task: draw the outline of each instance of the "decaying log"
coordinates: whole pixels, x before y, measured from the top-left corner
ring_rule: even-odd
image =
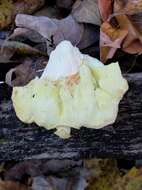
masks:
[[[0,160],[8,160],[15,159],[17,160],[34,158],[38,159],[43,158],[51,159],[55,158],[60,159],[66,158],[77,159],[91,158],[98,157],[111,157],[115,158],[136,159],[142,159],[142,72],[137,74],[129,74],[125,77],[128,79],[130,88],[128,92],[123,99],[120,104],[120,109],[117,120],[113,126],[108,126],[102,129],[97,130],[91,129],[82,128],[81,130],[72,130],[72,137],[67,140],[60,139],[60,138],[53,134],[53,130],[48,131],[43,128],[39,128],[34,124],[28,125],[24,124],[18,120],[15,115],[10,99],[10,91],[11,91],[8,87],[4,86],[0,88]]]

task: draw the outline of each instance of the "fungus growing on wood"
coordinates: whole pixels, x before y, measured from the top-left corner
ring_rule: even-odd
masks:
[[[36,78],[31,81],[24,87],[14,87],[12,95],[13,105],[15,109],[17,117],[22,121],[26,123],[35,123],[40,126],[50,129],[56,128],[55,134],[63,138],[70,138],[70,129],[74,128],[78,129],[83,126],[85,127],[98,129],[110,124],[114,123],[117,116],[119,103],[125,93],[128,89],[128,85],[126,80],[123,77],[118,63],[112,63],[108,65],[104,65],[98,60],[88,55],[82,54],[77,47],[73,47],[69,41],[62,41],[51,54],[47,65],[44,70],[43,74],[40,78]]]

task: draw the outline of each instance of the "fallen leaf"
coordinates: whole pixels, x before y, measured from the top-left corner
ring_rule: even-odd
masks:
[[[40,8],[44,5],[45,1],[46,0],[25,0],[23,1],[19,0],[15,1],[11,0],[1,0],[0,9],[0,29],[1,29],[8,26],[13,20],[14,22],[14,18],[17,13],[25,13],[30,14],[34,12],[36,10]]]
[[[1,29],[7,26],[11,23],[12,15],[13,10],[14,8],[11,0],[1,0],[0,9],[0,29]]]
[[[14,10],[15,12],[14,16],[15,15],[19,13],[24,13],[31,14],[35,12],[35,11],[39,9],[45,4],[45,0],[29,0],[31,1],[27,0],[22,1],[20,0],[16,0],[14,4]]]
[[[45,41],[45,40],[38,32],[25,28],[16,28],[13,32],[8,38],[8,39],[16,41],[23,41],[28,39],[29,40],[36,43],[44,43]]]
[[[134,167],[128,171],[122,178],[118,180],[114,186],[114,189],[117,190],[141,190],[142,188],[142,168],[138,169],[137,169]]]
[[[87,188],[87,190],[141,190],[142,188],[142,167],[138,169],[135,167],[133,167],[129,170],[127,170],[123,171],[123,175],[122,176],[122,171],[119,170],[117,164],[116,160],[104,159],[92,159],[94,160],[89,160],[85,161],[85,167],[92,171],[93,171],[92,176],[93,177],[89,178],[89,185]]]
[[[142,0],[128,0],[124,8],[124,12],[125,12],[132,15],[138,13],[138,12],[142,12]]]
[[[86,161],[85,165],[88,169],[92,171],[92,176],[93,177],[89,178],[89,187],[88,185],[87,190],[114,190],[114,185],[120,178],[121,180],[120,172],[117,167],[117,164],[115,160],[107,159],[93,159],[95,160],[90,160]]]
[[[36,76],[36,72],[34,68],[33,67],[33,62],[32,64],[31,60],[27,61],[24,61],[26,62],[16,67],[11,69],[6,75],[6,79],[5,79],[7,84],[10,86],[23,86],[25,85]]]
[[[53,7],[46,5],[44,7],[37,11],[32,15],[37,16],[46,16],[50,18],[55,18],[62,19],[62,17],[63,17],[61,13],[62,13],[59,8],[58,8],[55,6]]]
[[[113,10],[112,5],[113,1],[111,0],[98,0],[98,5],[100,12],[101,18],[103,22],[107,21],[108,17],[112,14],[112,8]]]
[[[70,190],[68,184],[69,179],[70,181],[69,177],[67,178],[68,177],[60,178],[54,176],[50,176],[47,178],[48,182],[50,182],[52,185],[54,190]]]
[[[62,8],[69,9],[71,8],[75,0],[56,0],[56,4],[57,6]]]
[[[120,48],[123,41],[127,35],[128,33],[127,29],[119,29],[112,27],[112,25],[107,22],[105,22],[101,25],[100,40],[100,60],[104,63],[107,61],[105,60],[112,58],[115,53],[116,52],[118,48]]]
[[[128,34],[123,43],[122,48],[125,52],[132,53],[141,53],[142,51],[142,34],[134,24],[128,16],[124,15],[117,15],[119,16],[115,16],[120,27],[120,29],[125,30],[127,29],[128,30]],[[114,4],[114,12],[120,12],[123,7],[122,8],[122,3],[121,3],[118,1],[117,0]],[[141,21],[141,18],[140,19]]]
[[[110,20],[114,17],[116,18],[118,24],[114,26],[110,25],[114,28],[115,32],[119,34],[115,40],[116,41],[112,40],[112,34],[107,34],[107,30],[106,32],[105,29],[103,33],[102,28],[105,28],[104,23],[103,23],[101,27],[100,40],[100,56],[102,61],[105,62],[107,59],[112,58],[118,48],[120,48],[124,51],[128,53],[134,54],[136,53],[141,54],[142,52],[142,34],[139,26],[138,21],[134,21],[132,20],[137,16],[132,14],[134,14],[138,13],[141,15],[139,12],[142,12],[142,1],[140,0],[127,0],[123,1],[119,0],[115,0],[113,5],[113,9],[114,13],[110,15],[110,13],[108,13],[107,20],[111,21]],[[104,5],[102,0],[100,3],[102,3],[102,7]],[[133,15],[134,16],[129,17],[126,15]],[[141,20],[141,16],[140,15],[139,20]],[[106,8],[102,9],[105,10],[105,9]],[[98,3],[99,5],[99,0]],[[126,33],[127,30],[127,35]]]
[[[88,186],[87,178],[91,177],[88,175],[88,169],[87,171],[84,167],[83,169],[80,169],[77,176],[76,174],[75,176],[70,178],[68,181],[67,187],[66,190],[86,190],[86,189]]]
[[[41,186],[41,190],[44,190],[44,187],[49,186],[49,188],[53,189],[54,190],[85,190],[88,184],[87,181],[88,171],[86,169],[82,168],[78,168],[78,171],[77,168],[70,168],[73,170],[72,174],[67,172],[67,170],[66,169],[66,174],[64,171],[64,176],[60,177],[51,176],[51,173],[47,174],[49,175],[46,179],[42,176],[38,176],[36,179],[35,188],[36,186],[35,190],[37,189],[39,190],[37,185],[38,185],[40,189]],[[58,171],[57,175],[62,172],[63,171]],[[60,159],[59,163],[60,161],[63,165],[63,161],[62,163]],[[43,185],[44,183],[45,185],[45,186]],[[55,160],[54,161],[55,163]],[[39,184],[42,184],[40,185]]]
[[[14,56],[15,50],[10,50],[12,49],[3,48],[5,49],[0,49],[0,62],[3,63],[7,63],[5,62],[9,63],[10,62],[10,58],[12,58],[13,54]]]
[[[48,55],[44,52],[42,52],[36,49],[35,48],[28,45],[24,43],[16,41],[2,40],[0,40],[0,44],[1,52],[0,51],[1,56],[2,58],[2,56],[8,59],[10,59],[13,55],[15,53],[26,55],[35,55],[46,56]]]
[[[142,33],[142,18],[141,20],[142,16],[142,12],[140,13],[138,13],[131,16],[131,19],[134,24],[134,27],[135,25],[138,30],[139,31]]]
[[[44,168],[42,163],[44,163],[40,160],[27,160],[20,162],[14,165],[13,167],[6,171],[5,176],[5,180],[17,181],[21,181],[24,176],[27,175],[33,177],[40,175],[42,175],[41,171],[42,167]]]
[[[11,181],[0,181],[0,190],[31,190],[31,188],[26,186],[22,184]]]
[[[100,15],[98,7],[97,0],[84,0],[86,1],[77,0],[73,6],[72,13],[73,16],[78,22],[83,23],[89,23],[97,25],[100,25],[101,22]]]
[[[32,190],[55,190],[51,182],[45,179],[45,177],[41,176],[36,176],[38,177],[34,177],[33,180],[32,186]]]
[[[132,15],[139,13],[141,13],[142,11],[142,0],[115,0],[115,3],[121,4],[121,8],[117,13],[115,10],[113,15],[121,14]]]
[[[47,45],[47,49],[48,55],[55,48],[57,44],[64,40],[68,40],[72,42],[73,45],[79,46],[80,50],[87,47],[98,41],[99,31],[95,26],[90,25],[86,25],[78,23],[71,15],[65,18],[60,20],[56,19],[51,19],[47,17],[41,16],[43,17],[39,17],[28,15],[27,15],[20,14],[16,16],[16,25],[19,27],[27,28],[34,31],[38,32],[39,34],[45,38]]]
[[[82,165],[82,161],[81,160],[77,161],[72,160],[68,159],[62,160],[53,159],[51,160],[29,160],[21,162],[17,164],[6,172],[5,177],[6,180],[15,180],[20,181],[25,174],[30,176],[33,177],[37,176],[55,174],[60,175],[60,173],[62,173],[66,171],[70,171],[73,168],[78,167],[78,168]]]
[[[67,170],[71,170],[72,168],[79,167],[82,165],[82,161],[81,160],[77,161],[72,160],[68,159],[62,160],[57,160],[53,159],[51,160],[50,160],[44,163],[43,173],[47,175],[47,174],[49,175],[51,173],[55,173],[59,174],[59,173]]]
[[[41,34],[44,38],[49,40],[51,43],[52,39],[55,45],[56,45],[61,41],[65,39],[68,40],[72,41],[73,44],[78,44],[78,40],[79,42],[81,38],[81,34],[83,34],[83,25],[79,24],[74,20],[72,16],[69,16],[64,19],[60,20],[56,19],[51,19],[47,17],[42,16],[38,17],[29,15],[20,14],[16,16],[16,26],[21,27],[27,28],[35,31]]]
[[[18,14],[16,17],[16,18],[15,22],[17,27],[29,28],[28,29],[38,32],[41,35],[46,39],[51,40],[51,37],[56,35],[57,36],[62,40],[64,39],[62,32],[58,29],[57,23],[55,22],[56,20],[51,19],[47,17],[42,16],[36,17],[38,16],[34,16],[23,14]]]
[[[82,39],[82,38],[84,31],[84,25],[82,24],[77,23],[75,19],[70,15],[64,19],[58,20],[54,20],[56,23],[58,27],[58,30],[62,31],[62,34],[64,38],[64,40],[68,40],[72,42],[72,44],[76,45],[77,46]],[[58,40],[58,36],[56,39],[56,35],[54,38],[59,44],[60,40]]]
[[[71,177],[58,178],[54,176],[55,177],[51,176],[50,176],[46,178],[43,176],[38,176],[33,178],[32,190],[85,190],[86,186],[87,188],[87,183],[85,178],[79,174],[77,176]],[[81,170],[80,171],[81,173]]]
[[[142,54],[142,45],[139,40],[134,40],[129,46],[125,48],[123,46],[123,51],[127,52],[125,53],[136,54]]]

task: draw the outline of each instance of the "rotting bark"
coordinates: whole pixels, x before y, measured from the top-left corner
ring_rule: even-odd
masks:
[[[37,127],[35,124],[28,125],[23,123],[18,120],[12,107],[11,101],[7,99],[10,95],[10,90],[5,86],[1,88],[0,97],[0,160],[10,160],[14,159],[17,160],[34,158],[39,159],[45,158],[48,159],[68,159],[66,158],[74,159],[79,159],[99,157],[106,157],[132,159],[142,159],[142,72],[137,74],[129,74],[125,77],[129,80],[129,90],[123,99],[120,104],[120,109],[117,120],[113,126],[108,126],[104,128],[98,130],[83,128],[80,130],[72,130],[72,137],[67,140],[60,139],[60,138],[53,134],[53,130],[48,131],[47,129]]]

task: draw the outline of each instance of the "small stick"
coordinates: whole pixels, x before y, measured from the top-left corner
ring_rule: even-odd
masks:
[[[6,82],[4,81],[0,81],[0,84],[4,84]]]

